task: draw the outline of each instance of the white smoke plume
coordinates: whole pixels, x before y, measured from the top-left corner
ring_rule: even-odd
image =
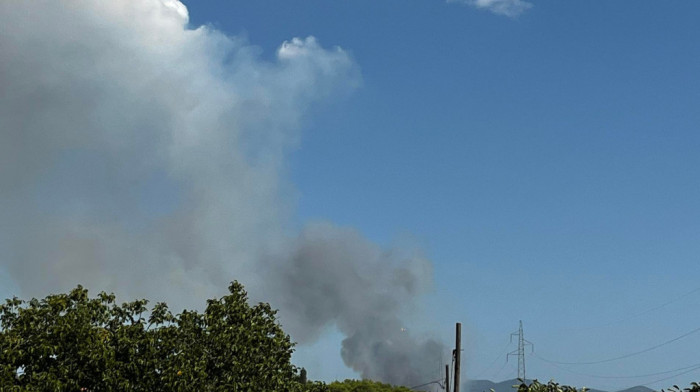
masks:
[[[209,27],[189,28],[187,8],[177,0],[38,0],[0,2],[0,266],[25,295],[38,296],[69,289],[80,283],[94,290],[114,291],[123,298],[163,299],[176,307],[200,307],[206,298],[220,295],[233,278],[242,281],[255,299],[268,301],[280,309],[285,329],[299,342],[312,342],[330,324],[346,335],[341,352],[345,363],[365,376],[402,385],[423,381],[423,360],[432,365],[443,349],[434,341],[419,341],[401,331],[401,313],[431,285],[430,263],[418,254],[399,250],[382,250],[354,231],[329,224],[311,224],[296,235],[289,227],[294,204],[284,170],[285,155],[299,143],[299,128],[311,104],[354,89],[360,81],[358,68],[347,52],[339,48],[325,49],[312,37],[292,39],[279,47],[275,61],[261,61],[258,49],[239,38],[227,36]]]

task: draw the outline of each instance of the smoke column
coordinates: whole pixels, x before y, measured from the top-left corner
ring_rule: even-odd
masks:
[[[299,343],[312,343],[326,326],[335,325],[346,337],[340,350],[344,363],[367,377],[398,384],[420,383],[444,350],[433,340],[418,340],[402,330],[401,315],[431,285],[431,263],[418,253],[401,249],[383,250],[352,229],[314,222],[296,234],[290,228],[294,199],[283,169],[286,153],[298,146],[304,114],[315,102],[352,91],[360,82],[358,67],[342,48],[324,49],[314,37],[290,39],[278,48],[274,62],[259,59],[259,50],[240,38],[227,36],[207,26],[190,28],[186,6],[175,0],[117,0],[102,2],[75,0],[0,1],[0,267],[22,291],[22,295],[41,296],[82,284],[94,290],[114,291],[122,297],[164,300],[177,307],[200,307],[205,298],[221,295],[230,280],[239,279],[255,297],[279,307],[285,328]]]

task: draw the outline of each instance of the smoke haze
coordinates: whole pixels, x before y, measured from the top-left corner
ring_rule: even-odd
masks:
[[[54,1],[0,2],[0,264],[25,295],[40,296],[69,289],[80,283],[94,290],[114,291],[125,299],[140,297],[166,301],[176,307],[200,307],[206,298],[221,295],[230,280],[237,279],[246,285],[254,299],[268,301],[278,308],[285,328],[300,343],[313,343],[327,326],[336,326],[346,337],[340,350],[345,363],[366,377],[406,385],[425,381],[424,369],[431,367],[444,351],[439,342],[418,340],[402,330],[401,315],[432,283],[431,263],[415,251],[380,248],[352,229],[314,222],[295,234],[289,224],[293,212],[292,185],[285,180],[285,154],[297,146],[304,113],[316,102],[351,91],[361,82],[357,65],[342,48],[324,49],[314,37],[290,39],[279,47],[274,62],[260,60],[259,50],[240,38],[227,36],[209,27],[189,28],[186,6],[175,0]]]

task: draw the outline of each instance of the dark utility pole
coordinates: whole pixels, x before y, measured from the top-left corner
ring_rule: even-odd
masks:
[[[456,341],[454,355],[454,375],[453,392],[460,392],[460,368],[461,346],[461,323],[456,323]]]
[[[450,382],[449,365],[445,365],[445,390],[446,392],[450,392]]]

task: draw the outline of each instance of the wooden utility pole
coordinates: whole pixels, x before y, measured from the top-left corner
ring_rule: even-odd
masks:
[[[446,364],[445,367],[445,390],[446,392],[450,392],[450,382],[449,365]]]
[[[453,392],[460,392],[460,368],[461,346],[461,323],[456,323],[456,339],[454,355],[454,375]]]

